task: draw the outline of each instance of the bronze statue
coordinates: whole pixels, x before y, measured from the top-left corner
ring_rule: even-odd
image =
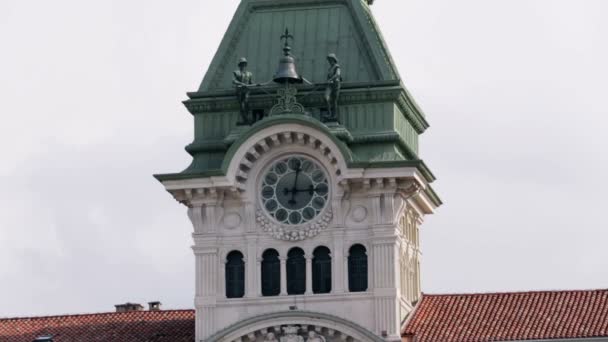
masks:
[[[329,122],[338,122],[338,102],[340,94],[341,84],[342,79],[341,74],[340,66],[338,63],[338,59],[335,54],[332,53],[327,56],[327,60],[330,65],[328,72],[327,79],[327,86],[325,90],[325,99],[327,106],[328,114],[324,121]]]
[[[241,58],[238,63],[238,69],[233,72],[233,83],[236,87],[236,93],[240,106],[240,112],[241,120],[237,125],[248,125],[252,123],[249,117],[249,103],[250,87],[253,86],[253,74],[247,70],[247,65],[248,63],[246,58]]]

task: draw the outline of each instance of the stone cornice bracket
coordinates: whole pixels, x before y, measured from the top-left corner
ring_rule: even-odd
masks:
[[[175,189],[168,189],[167,191],[172,194],[175,199],[180,203],[190,208],[196,207],[200,207],[204,205],[221,205],[226,197],[235,198],[240,198],[241,190],[233,186],[229,186],[227,187],[205,187],[197,188]]]
[[[415,196],[421,191],[423,190],[423,189],[422,185],[415,181],[410,180],[402,183],[397,186],[397,190],[399,193],[405,197],[409,198]]]

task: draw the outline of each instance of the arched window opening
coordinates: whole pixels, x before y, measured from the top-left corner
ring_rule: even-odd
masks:
[[[313,255],[313,293],[318,294],[330,293],[331,291],[332,276],[331,271],[331,257],[330,250],[326,247],[319,247],[314,250]]]
[[[289,251],[288,255],[287,264],[287,291],[289,295],[300,295],[305,293],[306,289],[306,263],[305,254],[303,250],[299,248],[294,248]]]
[[[227,257],[227,261],[225,267],[226,295],[227,298],[242,298],[244,295],[245,286],[244,288],[245,278],[245,264],[243,258],[243,254],[238,251],[234,251],[229,253]]]
[[[273,249],[269,249],[264,252],[262,256],[262,263],[261,267],[262,279],[262,296],[278,296],[280,293],[280,267],[279,253]]]
[[[351,247],[349,252],[348,263],[349,292],[365,292],[368,288],[368,262],[366,250],[364,246],[358,244]]]

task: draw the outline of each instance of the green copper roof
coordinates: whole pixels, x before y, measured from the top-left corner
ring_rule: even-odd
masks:
[[[424,115],[402,83],[394,63],[373,17],[368,0],[242,0],[198,90],[187,94],[189,98],[184,103],[194,118],[194,141],[185,149],[193,158],[192,163],[180,173],[155,175],[161,181],[225,175],[235,152],[249,137],[264,128],[285,123],[294,123],[312,128],[329,137],[339,148],[349,168],[390,168],[415,167],[429,184],[436,178],[419,156],[419,137],[429,126]],[[252,125],[239,126],[240,106],[232,80],[238,61],[243,57],[248,60],[248,70],[254,74],[254,84],[272,80],[282,55],[282,36],[286,28],[293,37],[289,42],[299,74],[316,85],[297,85],[297,101],[304,107],[306,114],[278,114],[271,117],[270,110],[277,102],[277,85],[253,86],[250,91],[249,104],[251,112],[262,113],[263,119]],[[322,111],[327,109],[323,95],[329,65],[326,56],[334,52],[339,60],[342,78],[338,116],[339,123],[324,124],[320,121]],[[430,187],[425,190],[430,199],[439,206],[440,200]]]
[[[282,47],[280,37],[287,27],[293,36],[292,53],[296,58],[297,67],[300,75],[315,83],[325,82],[327,69],[326,56],[330,53],[335,53],[339,59],[343,74],[344,82],[364,82],[400,79],[396,69],[371,13],[367,1],[359,0],[242,0],[221,44],[199,89],[200,92],[231,88],[232,73],[241,57],[246,57],[256,82],[263,82],[271,80],[276,70]]]

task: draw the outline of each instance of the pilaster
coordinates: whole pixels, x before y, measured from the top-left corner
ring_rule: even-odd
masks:
[[[282,296],[286,296],[287,294],[287,280],[286,273],[287,275],[286,265],[287,259],[285,256],[281,256],[280,259],[280,295]]]
[[[257,249],[257,238],[254,236],[247,236],[246,240],[247,242],[247,252],[245,266],[245,296],[249,298],[255,297],[258,291],[257,288],[257,284],[256,280],[258,276],[258,269],[261,268],[261,264],[258,265],[257,257],[256,253]]]
[[[333,234],[332,264],[333,268],[332,287],[332,292],[337,293],[341,293],[345,292],[345,278],[341,276],[345,273],[343,269],[344,265],[343,261],[344,259],[344,232],[340,231],[333,232]]]
[[[256,260],[256,273],[255,271],[256,277],[256,292],[258,297],[262,297],[263,296],[262,291],[263,287],[262,283],[263,281],[261,275],[261,270],[263,258],[259,257]]]
[[[218,270],[220,263],[218,257],[218,248],[208,248],[194,247],[196,275],[196,282],[195,291],[196,295],[195,302],[197,319],[195,324],[197,340],[203,339],[212,334],[215,326],[214,321],[215,310],[217,299],[218,280]]]
[[[311,254],[306,254],[305,259],[306,257],[306,292],[304,292],[308,295],[312,295],[313,293],[312,271],[312,265],[313,255]]]

